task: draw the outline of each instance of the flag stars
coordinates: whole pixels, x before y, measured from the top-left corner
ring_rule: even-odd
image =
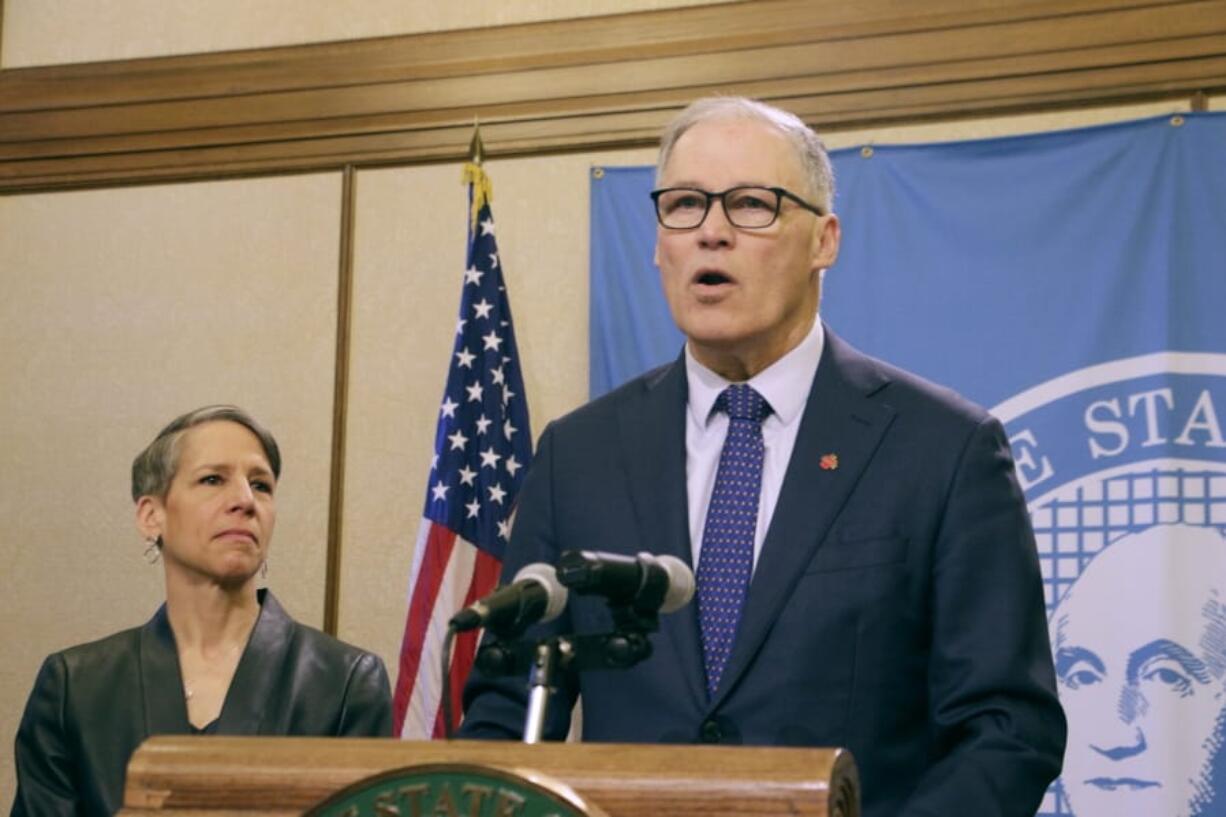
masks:
[[[506,492],[498,483],[488,488],[489,496],[490,500],[502,506]]]
[[[490,264],[491,268],[497,268],[499,265],[498,253],[489,253],[490,260]]]
[[[517,461],[513,455],[512,455],[506,459],[504,466],[512,478],[514,478],[517,471],[521,469],[523,465]]]
[[[462,335],[467,322],[466,320],[461,318],[457,320],[456,333],[458,335]]]
[[[462,348],[460,351],[455,353],[455,357],[457,358],[459,367],[472,369],[472,364],[476,357],[474,354],[469,352],[466,348]]]
[[[441,479],[431,489],[433,501],[444,501],[449,488]]]
[[[472,486],[477,475],[477,472],[470,469],[465,465],[461,467],[458,473],[460,478],[461,484]]]
[[[467,512],[466,518],[470,519],[477,518],[480,510],[480,504],[478,500],[474,498],[474,499],[465,505]]]
[[[495,235],[495,226],[492,218],[488,218],[480,222],[481,234],[482,236],[487,235]]]
[[[519,430],[514,427],[508,418],[504,423],[503,428],[503,432],[506,439],[510,441],[514,433],[515,433]]]
[[[476,422],[477,432],[480,435],[484,435],[492,421],[483,414]]]
[[[480,453],[482,467],[488,467],[496,469],[498,462],[502,457],[496,453],[492,446]]]
[[[483,388],[479,382],[475,382],[465,387],[468,394],[468,402],[479,402],[482,400]]]
[[[505,407],[509,403],[512,397],[516,396],[516,393],[512,391],[506,383],[503,386],[502,402]]]
[[[494,306],[483,298],[480,302],[472,305],[476,318],[487,319],[489,318],[489,314],[493,307]]]
[[[510,533],[510,522],[505,519],[497,521],[498,533],[499,537],[504,540],[508,540]]]
[[[503,368],[501,366],[490,370],[490,374],[493,384],[505,384],[505,376]]]
[[[448,436],[447,438],[451,443],[451,451],[462,450],[468,441],[468,438],[463,435],[462,431],[458,430],[453,434]]]
[[[465,284],[471,284],[476,286],[480,286],[480,282],[485,273],[474,267],[467,269],[464,273]]]
[[[443,417],[455,418],[455,409],[460,405],[451,400],[449,396],[446,396],[444,401],[441,406],[441,413]]]
[[[482,335],[481,339],[485,344],[485,351],[491,351],[498,352],[503,344],[503,339],[491,328],[488,335]]]

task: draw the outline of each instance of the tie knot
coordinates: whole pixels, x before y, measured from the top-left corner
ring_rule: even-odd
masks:
[[[746,384],[736,384],[728,387],[721,393],[716,402],[715,409],[724,411],[732,420],[749,420],[759,423],[771,413],[771,407],[763,397],[750,386]]]

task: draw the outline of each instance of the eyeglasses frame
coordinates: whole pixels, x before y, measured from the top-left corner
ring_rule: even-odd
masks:
[[[823,209],[810,203],[783,187],[756,185],[739,185],[717,192],[704,190],[700,188],[682,186],[656,189],[651,191],[650,196],[654,204],[658,223],[665,229],[681,231],[696,229],[702,225],[709,214],[714,201],[718,199],[728,222],[738,229],[755,230],[769,228],[777,222],[785,198],[791,200],[806,210],[820,217],[828,214]],[[726,207],[726,196],[738,190],[768,190],[777,196],[775,209],[771,219],[767,224],[756,226],[743,226],[734,223]],[[659,199],[663,194],[676,191],[686,191],[702,194],[706,199],[706,207],[701,219],[694,225],[687,227],[675,227],[665,224],[659,205]]]

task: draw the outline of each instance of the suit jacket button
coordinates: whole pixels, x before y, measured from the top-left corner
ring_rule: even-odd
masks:
[[[708,719],[702,724],[701,731],[701,737],[703,742],[712,743],[719,743],[722,739],[723,735],[723,731],[718,722],[712,719]]]

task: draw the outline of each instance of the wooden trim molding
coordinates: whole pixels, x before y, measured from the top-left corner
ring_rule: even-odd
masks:
[[[342,538],[347,436],[347,411],[349,404],[349,366],[351,354],[351,334],[354,269],[354,238],[357,176],[354,166],[346,165],[342,170],[341,212],[338,269],[336,346],[335,352],[332,439],[330,472],[323,631],[332,636],[338,635],[340,587],[342,563]]]
[[[791,108],[821,131],[924,118],[948,118],[1212,93],[1226,89],[1226,0],[926,0],[923,4],[886,0],[757,0],[570,20],[267,49],[0,71],[0,193],[464,159],[474,119],[478,117],[489,156],[647,146],[670,115],[696,96],[715,93],[748,94]]]

